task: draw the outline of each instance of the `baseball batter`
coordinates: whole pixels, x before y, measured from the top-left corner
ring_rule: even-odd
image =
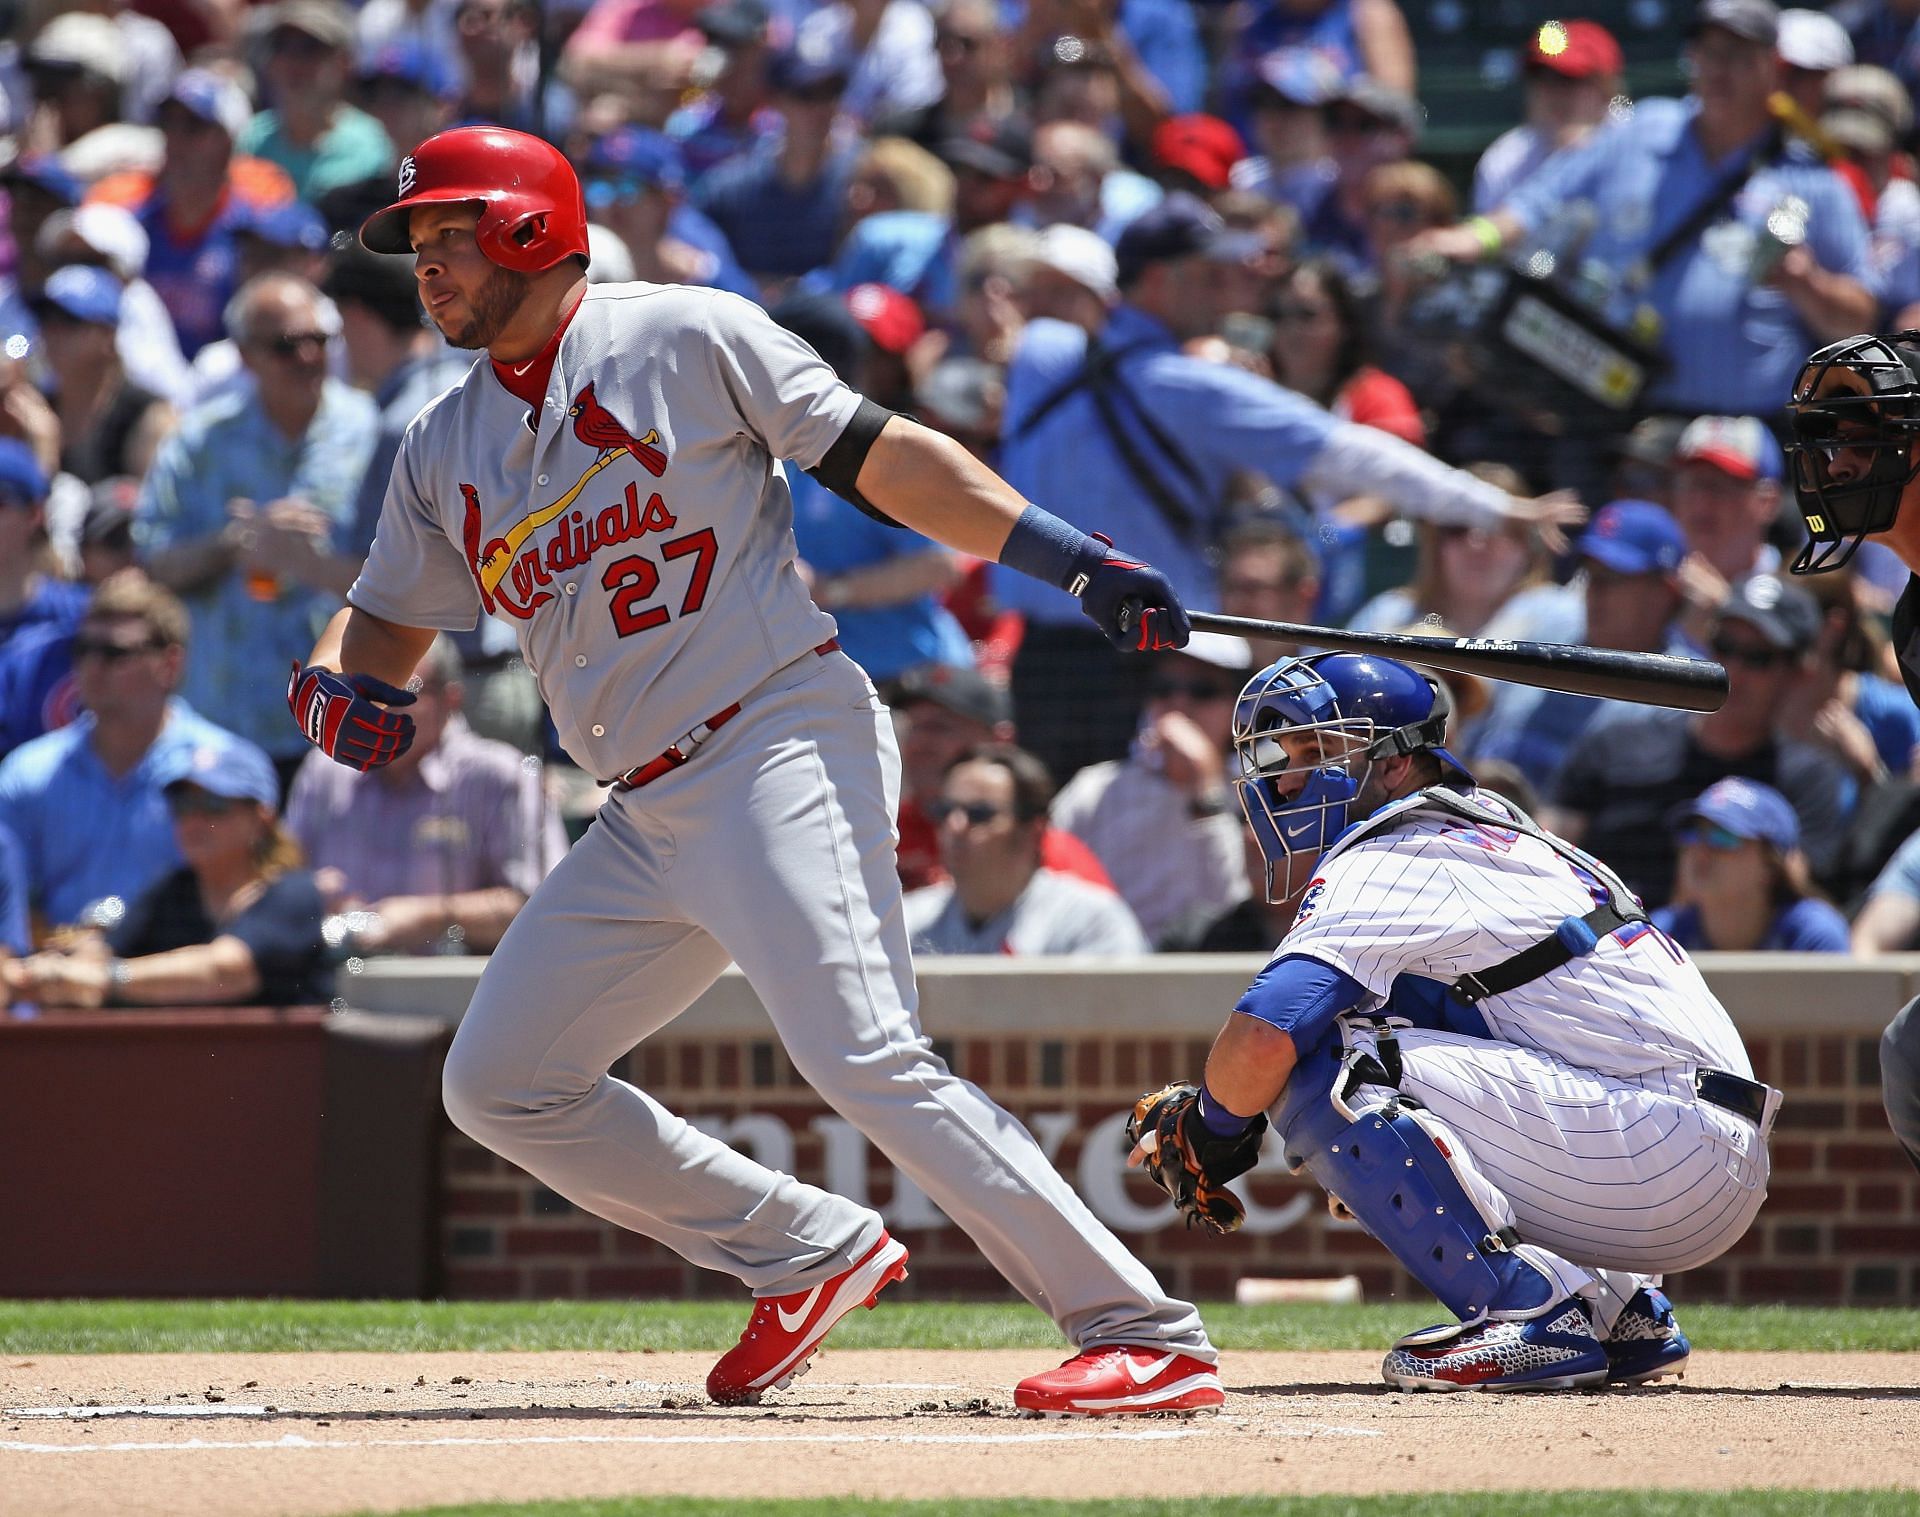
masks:
[[[865,509],[1069,588],[1109,634],[1146,649],[1185,642],[1186,618],[1164,577],[1030,506],[956,445],[866,401],[752,303],[712,290],[642,284],[587,286],[584,206],[571,166],[543,141],[493,127],[435,135],[401,164],[398,199],[360,234],[374,252],[412,252],[425,310],[454,345],[487,351],[463,382],[426,408],[405,434],[364,571],[289,689],[296,720],[325,752],[362,768],[388,761],[410,741],[405,682],[437,629],[468,629],[482,612],[513,627],[570,756],[615,787],[592,827],[521,910],[490,960],[447,1058],[443,1098],[456,1125],[581,1206],[747,1283],[758,1300],[746,1329],[706,1382],[716,1402],[749,1402],[800,1373],[832,1323],[905,1274],[906,1253],[872,1210],[760,1166],[607,1073],[611,1062],[682,1011],[733,960],[750,979],[799,1072],[935,1201],[1081,1352],[1016,1388],[1020,1408],[1062,1414],[1201,1410],[1223,1400],[1213,1349],[1191,1304],[1171,1299],[1062,1181],[1022,1126],[933,1055],[920,1027],[893,849],[900,769],[887,713],[796,572],[786,459]]]
[[[1682,1372],[1690,1349],[1658,1284],[1663,1273],[1705,1264],[1741,1238],[1763,1201],[1777,1092],[1756,1082],[1735,1028],[1685,953],[1655,929],[1614,873],[1475,784],[1444,745],[1447,708],[1436,687],[1414,669],[1387,658],[1340,653],[1277,661],[1246,685],[1234,715],[1241,801],[1269,867],[1270,899],[1300,898],[1293,925],[1218,1037],[1201,1088],[1173,1087],[1143,1098],[1131,1128],[1136,1156],[1191,1216],[1223,1232],[1238,1224],[1240,1206],[1223,1185],[1253,1165],[1270,1116],[1290,1169],[1305,1169],[1459,1319],[1400,1339],[1384,1362],[1385,1380],[1404,1389],[1537,1389],[1637,1383]]]

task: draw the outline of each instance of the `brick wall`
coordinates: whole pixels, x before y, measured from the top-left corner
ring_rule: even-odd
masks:
[[[1390,1256],[1365,1234],[1329,1219],[1318,1187],[1266,1169],[1254,1172],[1249,1227],[1227,1241],[1181,1229],[1149,1183],[1122,1170],[1117,1124],[1143,1088],[1203,1064],[1208,1042],[1164,1037],[1042,1039],[999,1036],[939,1042],[954,1068],[984,1085],[1026,1121],[1086,1199],[1178,1294],[1226,1298],[1240,1275],[1358,1276],[1370,1301],[1415,1290]],[[1670,1283],[1684,1299],[1920,1304],[1920,1180],[1887,1130],[1880,1104],[1876,1038],[1748,1032],[1757,1075],[1787,1092],[1772,1145],[1774,1170],[1769,1199],[1748,1236],[1725,1257]],[[617,1071],[760,1159],[878,1206],[913,1252],[910,1291],[932,1297],[1011,1295],[962,1234],[938,1218],[913,1188],[898,1189],[892,1168],[803,1084],[775,1042],[664,1036],[652,1040]],[[444,1140],[445,1211],[442,1226],[446,1290],[454,1298],[508,1298],[739,1295],[735,1281],[687,1266],[668,1250],[583,1212],[451,1129]]]

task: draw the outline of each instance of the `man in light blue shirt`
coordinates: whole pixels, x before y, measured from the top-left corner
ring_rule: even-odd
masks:
[[[308,750],[304,738],[287,721],[283,685],[269,673],[298,659],[342,601],[361,563],[353,541],[357,493],[376,442],[380,419],[374,400],[327,375],[328,324],[320,292],[294,275],[261,275],[235,296],[236,343],[257,384],[216,398],[188,415],[177,432],[164,444],[144,485],[135,519],[136,543],[151,574],[187,601],[195,638],[180,693],[193,707],[264,749],[289,774]]]
[[[1774,52],[1778,13],[1768,0],[1702,0],[1687,55],[1696,80],[1694,93],[1681,100],[1651,99],[1547,162],[1495,213],[1420,237],[1411,247],[1469,260],[1562,237],[1569,207],[1586,207],[1591,227],[1580,256],[1610,278],[1609,315],[1628,324],[1644,306],[1658,318],[1660,347],[1670,366],[1645,397],[1651,410],[1769,416],[1779,413],[1807,351],[1822,343],[1870,327],[1875,316],[1864,219],[1853,193],[1803,142],[1782,141],[1768,105],[1781,67]],[[1663,249],[1724,186],[1739,180],[1750,161],[1753,170],[1704,226]]]
[[[178,600],[135,568],[111,575],[98,589],[74,639],[75,678],[88,711],[76,721],[26,743],[0,763],[0,824],[17,838],[33,912],[45,928],[91,919],[108,925],[145,887],[182,864],[158,774],[182,747],[229,751],[250,746],[206,720],[173,695],[187,659],[188,616]]]
[[[1388,433],[1342,421],[1309,399],[1240,369],[1189,356],[1181,344],[1213,333],[1242,284],[1234,265],[1258,249],[1257,239],[1228,232],[1210,208],[1178,192],[1144,213],[1121,233],[1116,252],[1120,301],[1097,336],[1066,322],[1042,318],[1027,325],[1009,371],[1003,430],[1002,473],[1026,498],[1068,521],[1102,525],[1170,578],[1184,604],[1211,609],[1218,601],[1214,551],[1234,475],[1253,471],[1284,489],[1300,484],[1341,499],[1363,492],[1381,496],[1408,515],[1483,525],[1538,518],[1544,508],[1442,464]],[[992,581],[1001,606],[1024,613],[1027,626],[1013,672],[1016,718],[1023,742],[1061,775],[1126,752],[1141,701],[1137,670],[1099,638],[1088,638],[1047,596],[1000,568]]]

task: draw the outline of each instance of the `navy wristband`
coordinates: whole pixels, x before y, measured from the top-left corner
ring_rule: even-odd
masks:
[[[1210,1134],[1223,1138],[1240,1137],[1253,1123],[1256,1118],[1239,1116],[1223,1107],[1203,1083],[1197,1105],[1198,1113],[1202,1124]]]
[[[1083,572],[1080,561],[1089,548],[1098,548],[1091,538],[1036,505],[1029,504],[1011,530],[999,555],[999,563],[1062,589],[1068,589],[1076,574]]]

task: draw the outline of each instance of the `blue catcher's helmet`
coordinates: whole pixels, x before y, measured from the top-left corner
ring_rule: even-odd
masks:
[[[1375,760],[1421,751],[1433,752],[1452,777],[1470,781],[1468,771],[1443,747],[1450,708],[1442,688],[1408,664],[1373,654],[1328,653],[1279,660],[1254,676],[1242,690],[1234,712],[1233,739],[1238,765],[1236,787],[1253,834],[1267,863],[1270,900],[1277,866],[1293,858],[1317,859],[1350,825],[1349,811]]]

